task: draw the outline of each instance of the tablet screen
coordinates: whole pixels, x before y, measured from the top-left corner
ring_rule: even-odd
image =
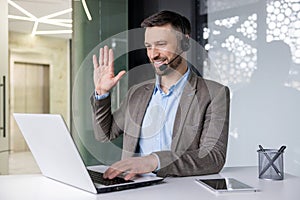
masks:
[[[216,192],[224,192],[243,191],[256,191],[258,190],[233,178],[220,178],[218,179],[196,179],[198,182],[204,185],[210,189]]]

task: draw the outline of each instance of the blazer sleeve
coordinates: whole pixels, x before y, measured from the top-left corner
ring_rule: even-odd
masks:
[[[171,176],[183,176],[198,175],[218,173],[221,170],[225,163],[228,137],[229,115],[230,103],[230,93],[228,87],[224,86],[219,88],[214,94],[210,94],[210,99],[205,107],[202,117],[199,117],[199,123],[195,131],[199,137],[189,138],[192,142],[190,143],[198,144],[191,148],[168,151],[153,152],[159,156],[161,169],[157,171],[157,175],[162,177]],[[183,131],[182,135],[178,143],[180,144],[186,137],[190,137],[189,133]],[[186,121],[190,120],[188,117],[198,116],[202,114],[195,114],[187,117]],[[192,113],[195,108],[196,104],[189,109]]]
[[[123,133],[124,121],[124,119],[122,111],[123,107],[122,106],[112,114],[111,109],[111,100],[110,95],[104,99],[98,100],[95,99],[95,94],[93,93],[90,98],[92,109],[92,115],[94,132],[95,138],[99,141],[103,142],[107,142],[116,138],[121,134]]]

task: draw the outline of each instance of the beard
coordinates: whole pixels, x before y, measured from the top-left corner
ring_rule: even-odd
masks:
[[[177,69],[182,62],[183,58],[180,56],[177,58],[173,61],[173,62],[168,65],[165,65],[168,67],[163,70],[160,70],[159,67],[157,68],[153,66],[154,70],[156,74],[156,75],[160,76],[164,76],[168,75],[177,70]]]

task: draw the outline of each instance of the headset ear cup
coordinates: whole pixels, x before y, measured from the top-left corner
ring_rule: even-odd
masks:
[[[189,38],[185,37],[181,40],[181,47],[182,51],[188,51],[190,47],[189,40]]]

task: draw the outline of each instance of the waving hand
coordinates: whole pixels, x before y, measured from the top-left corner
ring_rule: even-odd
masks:
[[[94,81],[95,89],[98,95],[101,95],[106,93],[110,91],[118,82],[126,72],[124,70],[119,72],[115,77],[114,70],[114,59],[113,50],[108,48],[108,46],[104,46],[104,48],[100,48],[99,53],[99,60],[97,60],[97,56],[93,54],[94,75]]]

